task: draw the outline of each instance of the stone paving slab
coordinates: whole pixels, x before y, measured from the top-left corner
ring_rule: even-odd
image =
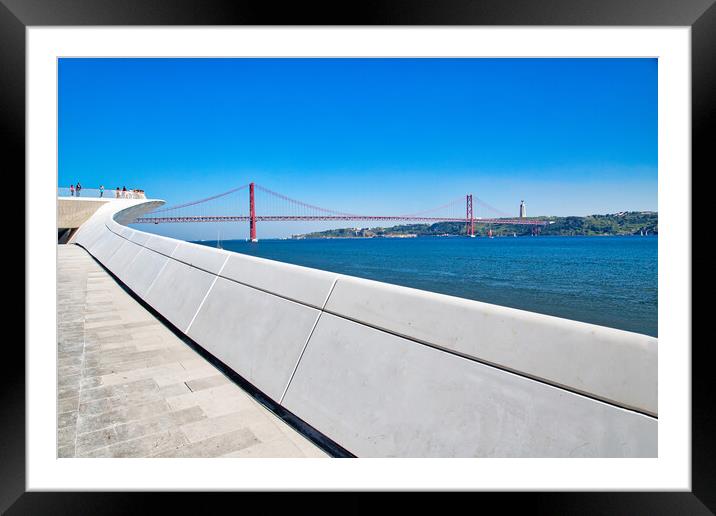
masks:
[[[79,457],[326,457],[325,453],[266,409],[181,340],[120,287],[112,277],[81,247],[74,245],[58,245],[57,297],[58,303],[58,353],[57,453],[60,458]]]

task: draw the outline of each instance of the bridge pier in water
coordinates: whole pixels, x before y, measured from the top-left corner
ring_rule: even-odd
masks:
[[[250,198],[250,242],[258,242],[256,231],[256,223],[255,202],[254,189],[255,185],[252,181],[249,186]]]
[[[473,203],[472,194],[466,194],[466,236],[473,238],[475,237],[474,228]]]

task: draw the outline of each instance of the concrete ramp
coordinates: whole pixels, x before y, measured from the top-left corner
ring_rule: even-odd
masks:
[[[74,229],[79,227],[90,219],[90,218],[100,207],[109,201],[97,198],[73,198],[58,198],[57,210],[57,227],[60,228]]]
[[[97,210],[78,232],[75,240],[140,297],[185,334],[279,404],[352,453],[361,457],[657,457],[657,340],[653,337],[251,257],[136,231],[123,225],[159,205],[161,201],[121,200]]]

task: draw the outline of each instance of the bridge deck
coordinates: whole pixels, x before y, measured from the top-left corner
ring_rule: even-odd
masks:
[[[112,277],[81,248],[74,245],[58,245],[58,421],[57,452],[60,457],[326,457],[323,452],[267,410],[182,341],[119,286]]]

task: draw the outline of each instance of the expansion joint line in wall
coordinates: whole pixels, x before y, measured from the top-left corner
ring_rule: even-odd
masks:
[[[228,261],[230,255],[227,254],[226,258],[218,272],[215,276],[210,286],[198,307],[195,313],[186,329],[183,333],[188,335],[188,333],[192,325],[200,311],[213,288],[216,282],[222,273],[225,266]]]
[[[293,379],[310,340],[327,305],[329,299],[333,291],[338,280],[338,278],[334,279],[334,280],[330,290],[317,317],[305,342],[288,381],[279,401],[279,405],[282,405],[285,396]]]
[[[167,259],[153,279],[151,283],[144,293],[144,297],[148,296],[153,286],[164,270],[172,259],[172,257],[176,249],[177,249],[179,245],[178,242],[167,257]],[[149,248],[145,247],[146,249],[150,249],[150,251],[157,252]],[[156,254],[162,254],[161,252]]]
[[[139,247],[139,251],[135,254],[126,267],[130,268],[137,259],[139,255],[145,248],[128,239],[127,240],[128,242]]]
[[[121,245],[114,248],[104,261],[106,262],[104,263],[108,263],[121,246]],[[112,234],[121,238],[124,238],[116,233],[105,223],[105,226],[108,231]]]

